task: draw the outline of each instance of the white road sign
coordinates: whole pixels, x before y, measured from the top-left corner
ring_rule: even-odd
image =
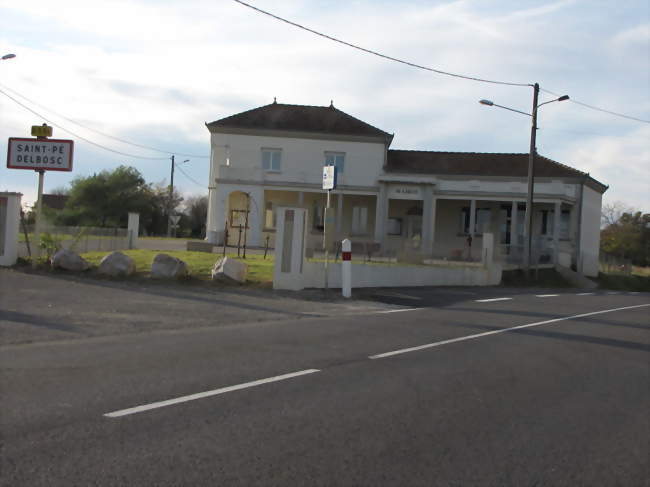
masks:
[[[72,171],[73,153],[73,140],[24,138],[9,138],[8,147],[7,168],[16,169],[67,171]]]
[[[326,190],[331,190],[336,188],[337,182],[337,172],[335,166],[323,166],[323,184],[322,188]]]

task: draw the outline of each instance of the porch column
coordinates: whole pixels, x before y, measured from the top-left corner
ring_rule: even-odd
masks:
[[[436,248],[435,247],[436,228],[437,208],[437,202],[438,198],[434,195],[432,196],[431,213],[431,241],[432,249]]]
[[[337,196],[337,204],[336,227],[336,232],[340,235],[342,231],[343,209],[343,195],[344,194],[340,193]]]
[[[511,218],[510,237],[511,255],[512,253],[512,249],[515,248],[515,252],[517,252],[516,246],[518,245],[517,227],[518,223],[517,221],[518,213],[518,202],[513,200],[511,210]]]
[[[470,203],[470,214],[469,231],[469,235],[474,236],[475,230],[476,207],[476,200],[472,199]]]
[[[561,202],[556,200],[554,209],[553,228],[554,255],[554,264],[557,264],[558,262],[559,240],[561,223]]]
[[[387,187],[385,183],[380,183],[380,190],[377,196],[376,202],[375,223],[375,234],[374,239],[382,245],[382,251],[386,232],[386,224],[388,209]]]
[[[303,207],[304,205],[304,193],[303,191],[299,191],[298,194],[298,207]]]
[[[429,257],[432,255],[433,231],[434,223],[432,218],[433,208],[433,200],[432,187],[429,185],[423,185],[421,189],[423,196],[422,234],[421,249],[422,254]]]

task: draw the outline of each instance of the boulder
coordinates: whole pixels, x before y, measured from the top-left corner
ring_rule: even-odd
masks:
[[[54,254],[51,259],[51,263],[52,267],[72,271],[85,271],[90,267],[89,263],[75,252],[68,249],[61,249]]]
[[[185,277],[189,274],[186,263],[180,259],[164,254],[157,254],[154,258],[151,269],[151,277],[156,279],[177,278]]]
[[[101,261],[98,269],[98,273],[114,277],[119,277],[132,275],[136,271],[135,261],[130,257],[120,252],[116,251],[105,256]]]
[[[217,261],[213,267],[211,275],[213,281],[235,282],[244,283],[246,278],[247,270],[247,264],[238,260],[226,257],[224,257]]]

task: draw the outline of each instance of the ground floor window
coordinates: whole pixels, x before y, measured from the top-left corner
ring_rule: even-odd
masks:
[[[472,233],[480,235],[489,230],[491,218],[491,208],[477,208],[475,211],[475,225]],[[460,220],[460,226],[459,233],[466,235],[470,233],[470,207],[465,207],[461,209]]]
[[[314,203],[313,212],[312,229],[320,232],[324,231],[324,206],[317,204],[319,203]]]

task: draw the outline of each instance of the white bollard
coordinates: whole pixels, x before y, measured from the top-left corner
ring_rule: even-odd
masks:
[[[351,296],[351,241],[347,238],[342,241],[342,293],[343,297],[350,298]]]

